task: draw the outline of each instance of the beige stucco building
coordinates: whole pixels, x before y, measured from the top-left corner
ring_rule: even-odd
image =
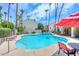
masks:
[[[30,20],[25,20],[24,19],[23,24],[25,28],[25,32],[31,33],[34,32],[40,32],[40,30],[36,30],[38,27],[38,22],[32,19],[28,19]]]

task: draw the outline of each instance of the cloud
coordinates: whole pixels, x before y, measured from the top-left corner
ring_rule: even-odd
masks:
[[[61,14],[62,15],[60,19],[64,18],[69,16],[72,10],[71,11],[71,7],[72,9],[75,3],[64,3],[64,6],[62,11]],[[61,8],[60,7],[60,9],[61,9]]]
[[[26,14],[31,16],[29,17],[33,17],[33,16],[40,19],[46,17],[46,15],[45,10],[48,9],[49,9],[49,5],[45,3],[46,4],[42,4],[38,6],[35,10],[28,14]],[[52,11],[55,12],[53,11],[54,9],[54,4],[51,5],[51,9],[50,12],[51,10],[50,14]]]
[[[28,16],[29,14],[30,18],[37,19],[35,20],[39,21],[41,20],[43,23],[48,20],[42,20],[46,18],[46,15],[45,10],[48,9],[49,9],[49,5],[47,4],[42,4],[40,5],[33,11],[27,14]],[[64,16],[65,18],[68,14],[69,9],[73,7],[74,3],[65,3],[65,4],[62,11],[61,15],[62,15],[64,15],[60,17],[62,18]],[[55,21],[54,18],[55,20],[55,6],[54,2],[51,6],[50,15],[51,13],[50,17],[51,23]],[[61,9],[62,3],[59,3],[58,6],[58,14]],[[66,15],[65,16],[65,14],[66,14]]]
[[[68,13],[69,9],[73,7],[74,3],[65,3],[63,9],[62,13],[65,14],[63,13]]]

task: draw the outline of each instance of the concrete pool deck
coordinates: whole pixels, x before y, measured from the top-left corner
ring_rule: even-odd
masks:
[[[24,49],[17,48],[15,44],[17,40],[19,40],[21,37],[22,36],[24,35],[18,35],[16,40],[14,40],[10,41],[10,52],[8,53],[6,53],[8,49],[7,46],[9,45],[7,43],[9,42],[5,41],[1,46],[0,44],[0,55],[3,56],[50,56],[54,54],[58,51],[58,45],[49,46],[48,48],[41,49],[34,51],[22,50]],[[77,40],[77,39],[64,36],[57,35],[53,34],[56,36],[63,37],[68,39],[68,42],[78,42],[79,44],[79,40]]]

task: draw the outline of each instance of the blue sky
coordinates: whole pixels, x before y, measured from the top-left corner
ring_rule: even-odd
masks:
[[[37,19],[35,20],[44,24],[47,24],[46,16],[48,19],[49,21],[49,14],[47,17],[45,11],[45,9],[49,9],[49,5],[46,3],[25,3],[21,4],[20,2],[19,6],[19,9],[24,9],[25,13],[24,11],[23,19],[26,20],[28,15],[29,16],[31,17],[29,18]],[[65,3],[62,11],[60,20],[64,18],[70,16],[68,15],[74,14],[79,12],[79,4],[77,3]],[[9,20],[15,23],[16,19],[15,21],[16,16],[15,18],[16,12],[16,4],[13,4],[12,6],[11,4],[10,15],[13,17]],[[48,13],[48,15],[50,11],[50,17],[51,22],[49,23],[54,23],[55,21],[54,22],[55,18],[55,4],[53,3],[52,2],[51,9]],[[8,3],[1,3],[0,6],[4,7],[2,9],[2,13],[4,13],[6,11],[7,13],[8,7]],[[58,15],[61,8],[60,8],[62,5],[62,3],[59,3],[58,6],[58,11],[57,9],[58,14],[57,15]],[[3,14],[3,19],[4,19],[4,15]],[[59,16],[57,16],[57,17],[58,17]]]

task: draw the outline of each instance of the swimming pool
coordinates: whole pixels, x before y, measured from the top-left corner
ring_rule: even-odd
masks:
[[[67,39],[55,36],[51,34],[47,33],[43,34],[38,34],[26,35],[22,36],[20,40],[16,41],[16,46],[19,48],[31,50],[42,49],[42,48],[46,48],[52,45],[57,44],[59,43],[57,42],[62,42],[66,43],[67,41]]]

